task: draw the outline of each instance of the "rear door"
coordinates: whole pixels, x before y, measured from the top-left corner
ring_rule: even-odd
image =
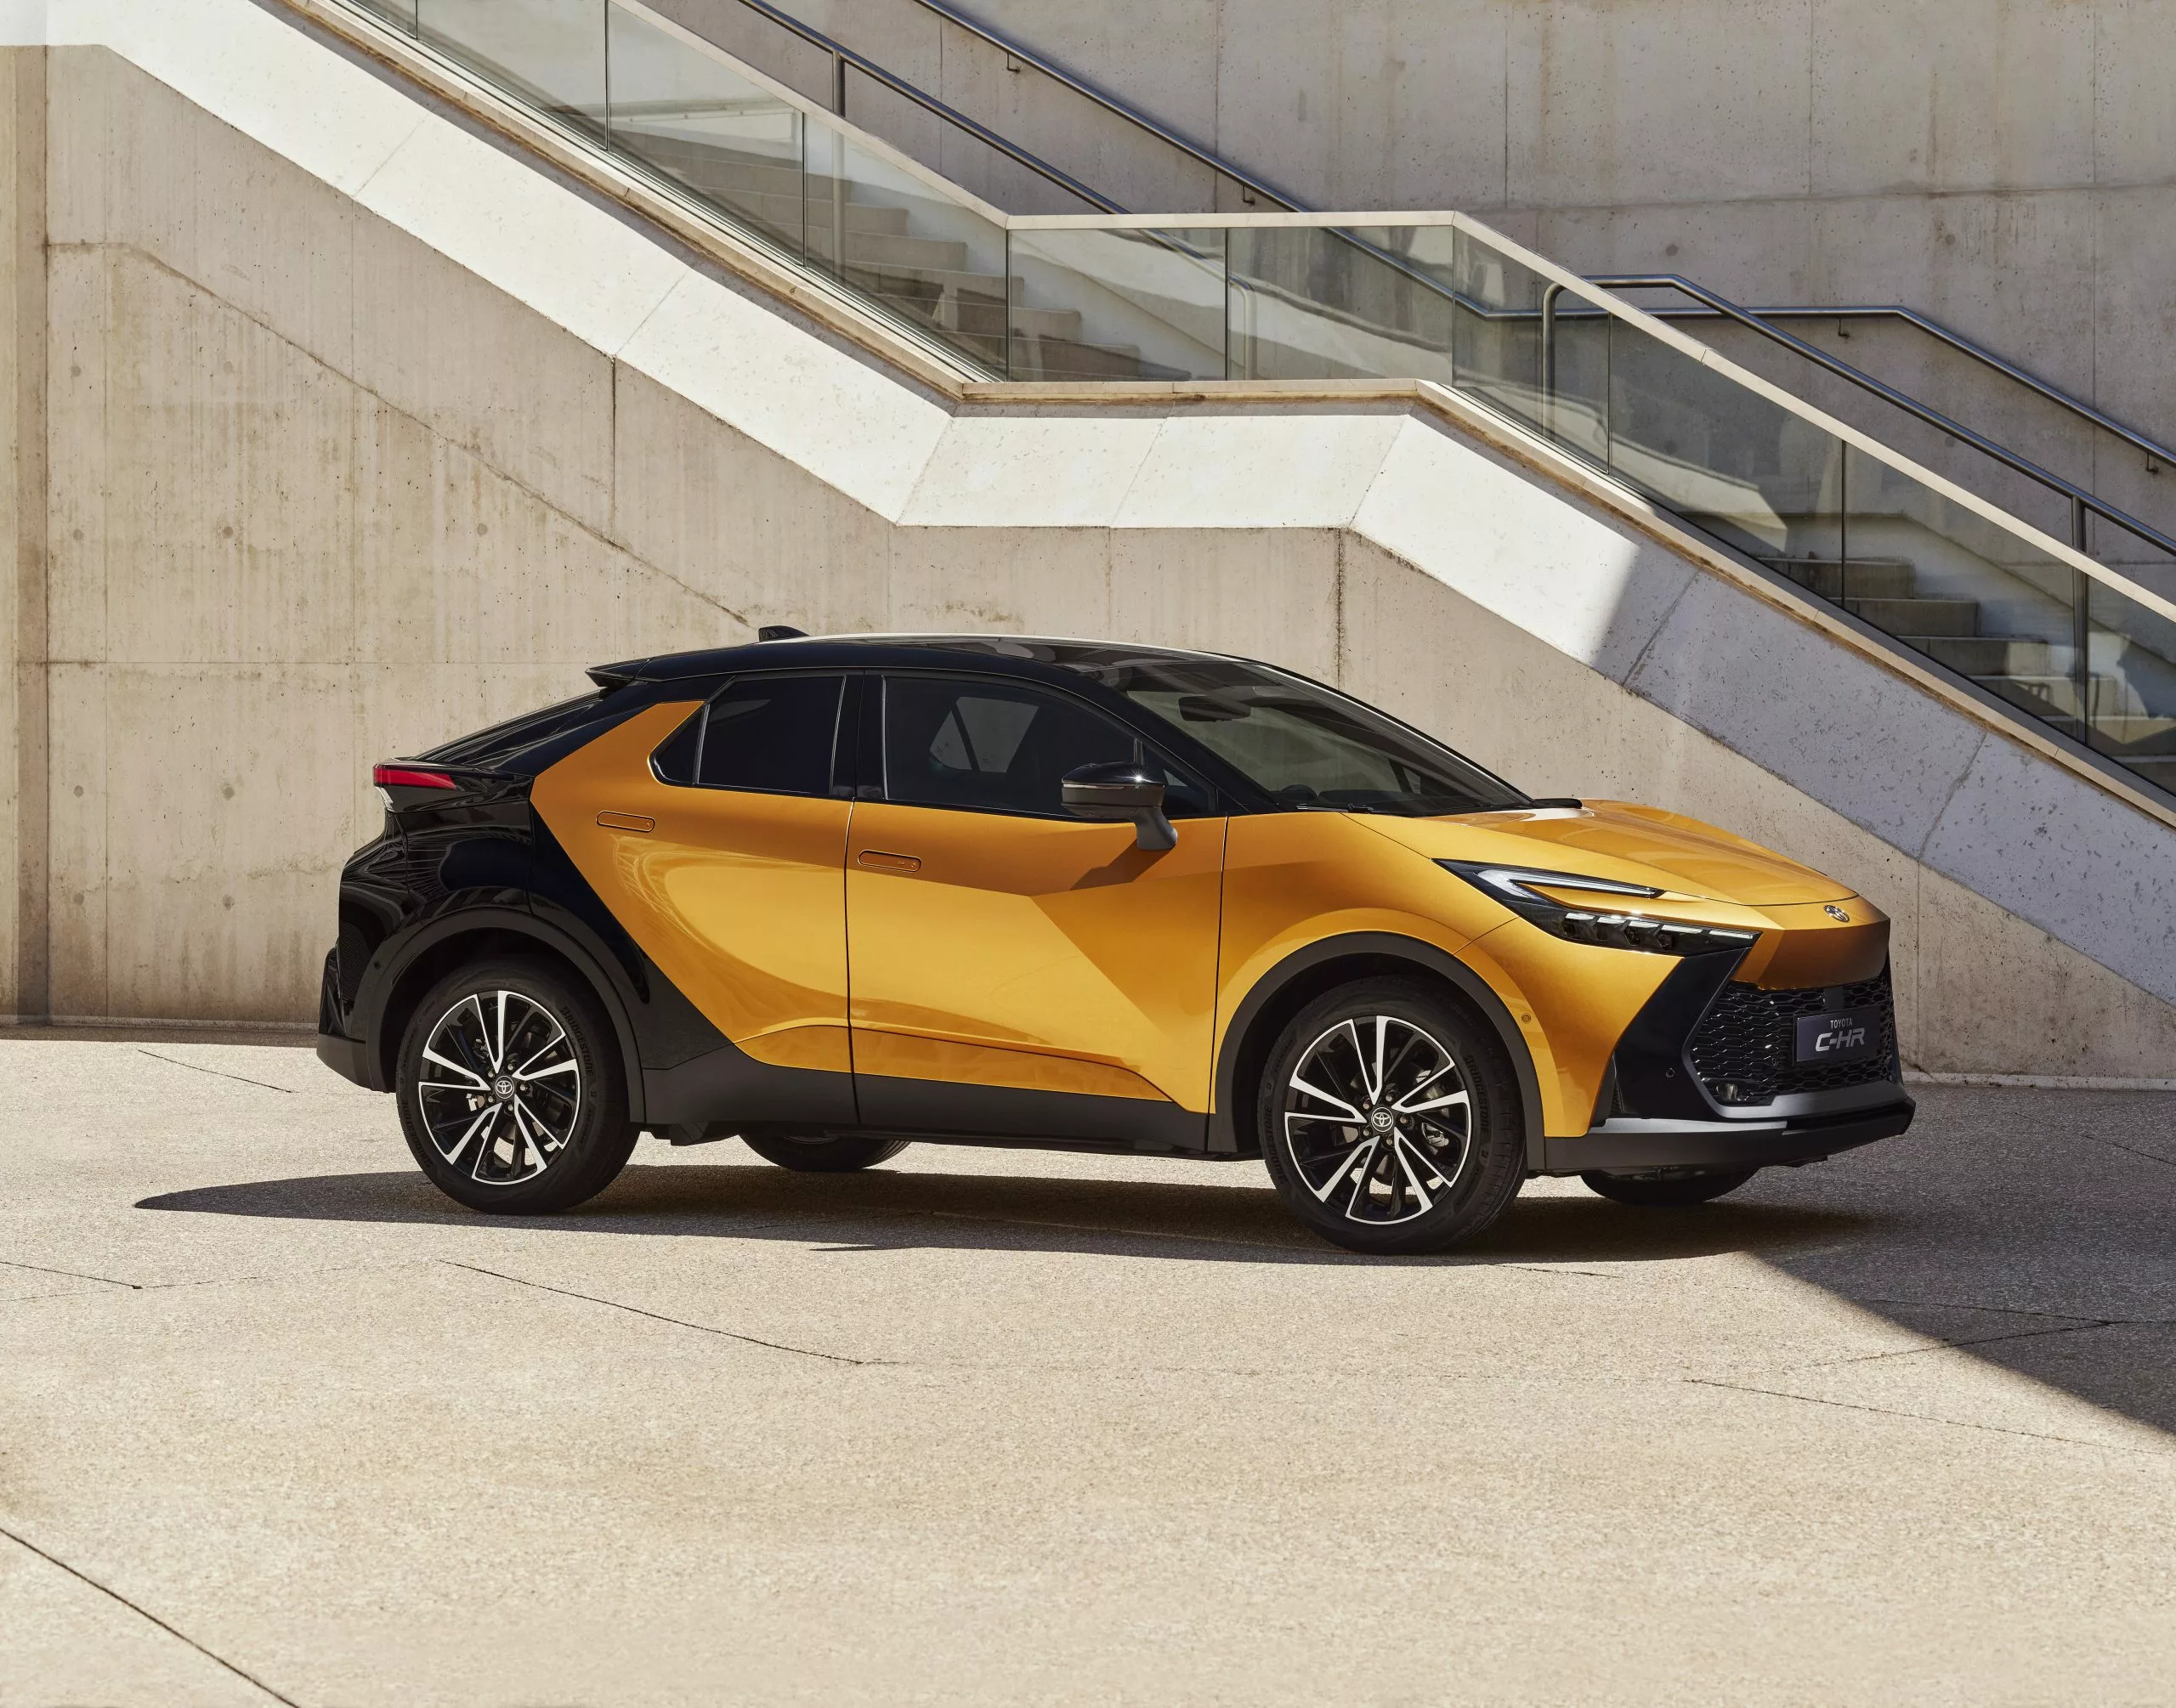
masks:
[[[839,1095],[827,1118],[852,1121],[843,873],[852,790],[834,773],[849,676],[831,672],[738,677],[704,705],[660,726],[646,713],[592,744],[540,778],[537,802],[552,830],[615,919],[692,1004],[746,1055],[769,1066],[824,1071],[837,1075]]]
[[[898,1128],[1202,1145],[1208,1097],[1225,821],[1204,787],[1166,768],[1177,846],[1164,852],[1137,848],[1132,824],[1083,822],[1063,811],[1060,780],[1083,763],[1154,757],[1132,732],[1086,703],[1038,686],[1000,678],[896,675],[882,682],[879,750],[868,755],[848,839],[846,883],[856,1088],[864,1122]]]

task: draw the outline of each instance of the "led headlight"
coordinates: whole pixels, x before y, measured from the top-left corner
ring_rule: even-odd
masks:
[[[1680,956],[1742,950],[1758,941],[1757,931],[1642,916],[1635,912],[1572,909],[1531,886],[1538,885],[1597,895],[1652,899],[1664,892],[1651,887],[1578,874],[1470,862],[1440,860],[1436,862],[1536,925],[1568,941]]]

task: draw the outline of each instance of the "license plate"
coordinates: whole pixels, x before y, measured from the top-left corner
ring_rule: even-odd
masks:
[[[1795,1023],[1795,1061],[1799,1064],[1843,1062],[1860,1060],[1877,1053],[1881,1033],[1878,1010],[1864,1009],[1798,1017]]]

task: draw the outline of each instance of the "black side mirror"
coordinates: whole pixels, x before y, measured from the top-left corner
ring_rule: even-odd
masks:
[[[1065,776],[1062,783],[1062,803],[1075,816],[1095,820],[1130,820],[1136,825],[1136,846],[1145,850],[1168,851],[1176,846],[1176,831],[1163,811],[1166,786],[1161,779],[1134,761],[1111,761],[1083,765]]]

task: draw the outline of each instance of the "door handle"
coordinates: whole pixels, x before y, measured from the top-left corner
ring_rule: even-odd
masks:
[[[649,816],[605,811],[597,813],[596,823],[600,827],[646,834],[654,830],[655,819]]]
[[[909,873],[919,870],[922,862],[917,857],[871,849],[861,851],[857,857],[857,863],[865,868]]]

